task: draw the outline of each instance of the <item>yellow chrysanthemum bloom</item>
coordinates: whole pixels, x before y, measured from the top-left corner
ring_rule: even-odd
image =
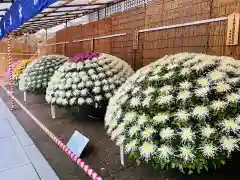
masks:
[[[13,71],[13,76],[15,80],[18,80],[20,75],[21,75],[23,71],[27,66],[29,64],[32,62],[32,59],[25,59],[27,60],[22,60],[15,68]]]

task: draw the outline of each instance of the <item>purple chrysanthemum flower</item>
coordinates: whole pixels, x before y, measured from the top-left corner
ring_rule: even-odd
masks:
[[[88,59],[88,60],[92,60],[93,58],[101,56],[100,55],[100,53],[96,52],[84,52],[86,53],[82,53],[74,56],[70,58],[70,61],[73,62],[78,63],[76,62],[84,61]]]

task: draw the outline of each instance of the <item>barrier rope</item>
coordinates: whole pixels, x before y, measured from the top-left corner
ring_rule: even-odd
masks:
[[[77,157],[77,155],[73,152],[58,138],[46,127],[32,114],[31,113],[27,108],[23,106],[19,100],[13,96],[14,101],[27,113],[29,117],[31,117],[36,124],[54,141],[58,146],[63,151],[82,169],[84,170],[87,175],[91,177],[91,179],[96,180],[103,180],[103,178],[102,178],[92,169],[81,159]],[[0,86],[10,95],[11,95],[11,91],[10,93],[4,86]]]
[[[11,104],[12,110],[15,109],[14,100],[13,95],[14,97],[14,84],[12,76],[13,74],[12,59],[12,54],[11,45],[12,39],[11,34],[8,38],[8,63],[10,76],[9,77],[10,86],[11,98]]]

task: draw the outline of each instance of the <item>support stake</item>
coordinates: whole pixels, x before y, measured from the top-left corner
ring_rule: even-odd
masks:
[[[120,160],[122,165],[124,166],[125,165],[124,162],[124,149],[123,145],[120,145]]]
[[[27,96],[27,94],[24,90],[24,102],[26,102]]]
[[[51,113],[52,119],[55,119],[56,117],[55,110],[55,106],[51,104]]]

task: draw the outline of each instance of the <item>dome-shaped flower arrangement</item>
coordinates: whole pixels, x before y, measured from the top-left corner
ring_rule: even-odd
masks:
[[[60,55],[47,55],[49,56],[44,56],[39,59],[33,66],[29,68],[25,76],[25,81],[24,85],[25,85],[24,89],[27,91],[29,91],[35,93],[45,93],[48,83],[50,79],[56,70],[63,64],[68,60],[68,57]]]
[[[10,67],[7,72],[5,74],[5,79],[4,77],[5,81],[8,81],[10,77]],[[15,67],[22,61],[19,60],[15,62],[12,64],[12,71],[14,71]]]
[[[116,90],[133,72],[132,68],[125,62],[117,57],[102,53],[91,52],[78,55],[72,58],[57,70],[49,83],[46,93],[46,101],[51,104],[66,107],[77,107],[81,106],[85,104],[96,107],[104,107],[108,101],[113,95]]]
[[[155,168],[166,169],[178,169],[182,172],[190,174],[196,170],[199,174],[202,170],[206,170],[210,167],[218,167],[229,159],[234,151],[239,151],[240,135],[240,107],[239,103],[240,95],[240,66],[238,61],[228,57],[220,57],[189,53],[181,53],[179,54],[167,56],[149,65],[138,71],[124,83],[110,100],[105,117],[105,125],[107,128],[107,132],[118,145],[123,145],[127,154],[138,162],[144,162],[151,163]]]
[[[24,91],[28,90],[26,88],[26,79],[28,72],[32,66],[36,64],[38,60],[36,59],[34,60],[29,64],[27,66],[23,71],[23,72],[19,77],[19,89],[20,91]]]
[[[22,74],[24,70],[27,66],[27,65],[31,63],[32,61],[31,59],[27,59],[25,60],[21,60],[19,64],[14,68],[13,73],[13,79],[16,85],[18,85],[19,78],[21,74]]]

